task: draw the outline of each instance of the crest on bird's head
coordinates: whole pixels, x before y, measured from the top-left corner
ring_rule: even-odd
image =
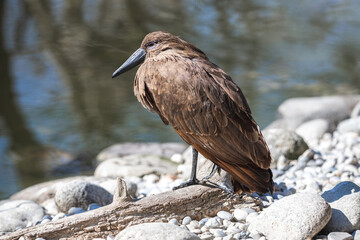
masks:
[[[189,54],[189,57],[195,57],[195,55],[201,57],[206,58],[206,55],[199,49],[193,45],[189,43],[170,33],[161,31],[156,31],[146,35],[142,42],[141,47],[143,49],[146,51],[147,55],[157,55],[163,52],[168,51],[179,54],[184,55],[184,57]]]

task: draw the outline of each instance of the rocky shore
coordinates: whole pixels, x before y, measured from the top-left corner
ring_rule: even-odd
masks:
[[[360,239],[360,96],[334,96],[330,97],[302,98],[290,99],[279,106],[279,119],[270,124],[263,132],[273,157],[272,169],[274,174],[275,190],[274,194],[249,194],[253,199],[261,201],[261,208],[234,208],[227,211],[219,210],[215,216],[200,218],[196,214],[183,218],[175,217],[162,223],[145,223],[128,227],[115,236],[108,235],[101,239],[214,239],[218,240],[247,239],[327,239],[331,240]],[[128,143],[114,145],[102,151],[97,157],[98,165],[93,176],[81,176],[56,180],[35,185],[16,193],[7,200],[0,201],[0,239],[6,239],[9,233],[37,225],[44,225],[53,221],[96,209],[111,203],[116,187],[116,178],[120,177],[126,181],[129,194],[135,199],[171,190],[189,176],[190,170],[191,154],[185,145],[178,143],[158,144],[160,143],[134,144]]]

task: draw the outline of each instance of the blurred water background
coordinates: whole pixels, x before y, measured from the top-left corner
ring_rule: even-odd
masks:
[[[146,33],[158,30],[168,31],[194,44],[204,51],[212,61],[225,70],[242,89],[252,109],[254,117],[262,129],[277,117],[276,109],[281,102],[290,97],[360,93],[360,1],[354,0],[262,0],[223,1],[213,0],[66,0],[2,0],[0,4],[0,158],[0,200],[25,187],[55,177],[92,172],[92,158],[103,148],[118,142],[161,142],[182,141],[170,127],[166,127],[158,117],[142,108],[133,95],[133,80],[135,69],[114,80],[110,75],[138,47]],[[62,167],[71,156],[75,156],[78,161]]]

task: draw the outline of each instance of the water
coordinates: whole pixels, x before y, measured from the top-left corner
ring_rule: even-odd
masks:
[[[264,1],[169,0],[155,1],[126,0],[44,1],[31,1],[9,0],[0,2],[1,31],[0,42],[0,64],[1,68],[0,91],[0,199],[5,198],[23,187],[52,178],[70,174],[78,174],[91,171],[91,160],[95,154],[105,147],[118,142],[164,142],[181,140],[171,128],[164,126],[157,116],[144,110],[133,95],[133,80],[135,69],[114,80],[110,75],[137,48],[146,34],[156,30],[168,31],[194,44],[204,51],[212,61],[224,69],[242,89],[247,98],[258,123],[263,128],[277,117],[276,109],[283,100],[291,97],[359,93],[360,57],[360,1],[311,0],[301,1],[270,0]],[[50,172],[55,165],[69,159],[67,153],[80,154],[82,163]],[[49,160],[56,158],[56,164]]]

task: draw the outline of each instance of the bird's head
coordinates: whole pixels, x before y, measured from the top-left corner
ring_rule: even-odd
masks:
[[[169,52],[192,59],[198,57],[206,58],[206,55],[199,49],[187,42],[167,32],[158,31],[147,34],[143,40],[141,46],[114,72],[112,76],[113,78],[123,73],[144,62],[146,58],[157,56],[160,54],[165,54]]]

